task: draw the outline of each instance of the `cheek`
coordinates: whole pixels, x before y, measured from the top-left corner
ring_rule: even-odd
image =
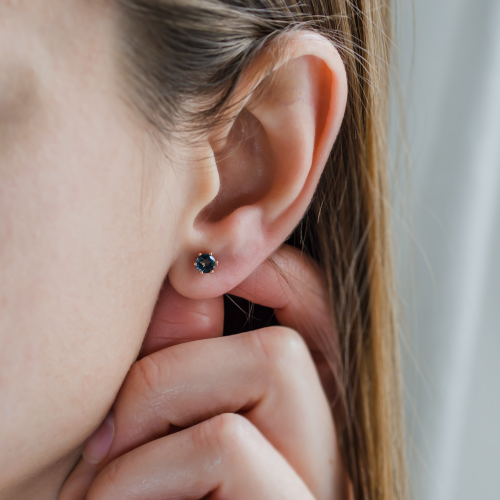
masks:
[[[11,463],[0,463],[1,471],[12,465],[12,456],[21,462],[38,451],[48,450],[47,462],[78,445],[105,414],[139,349],[159,290],[170,263],[169,242],[173,237],[173,223],[165,206],[165,193],[152,192],[150,187],[158,184],[158,176],[167,175],[148,161],[150,149],[141,137],[124,126],[115,113],[106,114],[100,104],[87,97],[86,106],[95,112],[90,113],[66,101],[64,108],[52,104],[50,119],[41,114],[31,123],[24,139],[0,154],[0,341],[0,429],[3,454]],[[162,183],[176,189],[174,179]]]

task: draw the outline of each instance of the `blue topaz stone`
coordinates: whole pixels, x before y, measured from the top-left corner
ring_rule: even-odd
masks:
[[[199,272],[202,274],[210,273],[214,273],[215,268],[218,264],[218,261],[215,260],[212,253],[199,253],[195,263],[194,264]]]

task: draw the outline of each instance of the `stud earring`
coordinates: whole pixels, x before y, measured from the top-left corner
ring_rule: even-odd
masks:
[[[213,273],[215,268],[219,263],[215,259],[212,253],[199,253],[194,265],[200,274]]]

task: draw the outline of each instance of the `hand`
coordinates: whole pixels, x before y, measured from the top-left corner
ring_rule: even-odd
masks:
[[[334,333],[322,280],[316,266],[293,248],[284,246],[272,256],[274,263],[267,261],[236,289],[232,294],[275,309],[280,325],[230,337],[222,337],[223,306],[221,298],[202,301],[184,299],[168,286],[162,293],[144,344],[143,357],[131,368],[114,405],[114,437],[107,457],[98,456],[107,452],[105,429],[86,445],[87,459],[105,459],[96,466],[82,460],[63,487],[59,500],[164,499],[169,498],[202,499],[289,499],[344,500],[348,498],[348,481],[338,447],[332,415],[314,363],[305,340],[314,348],[313,340]]]

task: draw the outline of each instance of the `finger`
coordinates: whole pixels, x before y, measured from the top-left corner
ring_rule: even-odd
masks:
[[[283,245],[276,252],[230,293],[255,303],[275,309],[275,315],[280,324],[296,330],[303,336],[311,352],[330,402],[336,401],[338,394],[338,388],[343,386],[338,377],[340,362],[340,352],[337,329],[328,298],[329,296],[325,279],[318,265],[310,258],[299,250],[288,245]],[[336,416],[339,420],[342,416],[339,411]]]
[[[88,491],[92,483],[98,474],[99,470],[84,460],[80,460],[75,468],[72,472],[69,479],[65,482],[58,496],[58,500],[85,500]]]
[[[235,336],[207,340],[179,345],[154,353],[133,365],[114,406],[115,420],[113,444],[104,464],[136,447],[170,433],[173,429],[189,427],[219,414],[241,412],[254,424],[300,475],[318,499],[331,499],[332,491],[340,479],[336,476],[341,461],[336,439],[332,415],[307,346],[300,335],[291,329],[280,327],[271,327]]]
[[[260,266],[246,279],[229,293],[246,299],[252,302],[275,309],[275,313],[280,324],[294,329],[302,334],[311,349],[316,348],[317,341],[321,338],[335,336],[334,322],[328,302],[328,292],[325,280],[317,264],[299,250],[288,245],[283,245],[267,260]]]
[[[200,300],[189,299],[178,294],[167,279],[159,295],[139,356],[141,358],[164,348],[178,344],[195,340],[212,338],[222,336],[224,316],[224,307],[222,297]],[[89,487],[99,469],[82,459],[67,479],[58,500],[84,500]]]
[[[181,343],[197,340],[222,336],[224,317],[223,297],[200,300],[190,299],[182,296],[175,290],[167,279],[159,297],[141,349],[140,357],[144,357],[158,350]]]
[[[87,500],[162,500],[169,498],[224,500],[232,498],[242,500],[313,500],[313,496],[298,475],[249,421],[239,415],[223,414],[174,434],[149,443],[128,453],[109,464],[97,477],[87,496]]]

